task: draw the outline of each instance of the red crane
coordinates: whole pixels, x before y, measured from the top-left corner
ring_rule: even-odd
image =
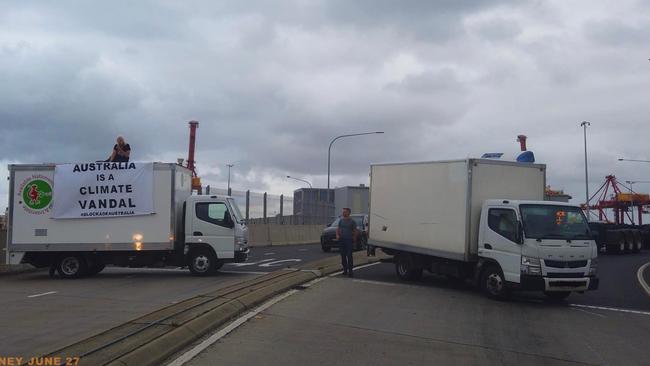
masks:
[[[624,224],[626,216],[632,224],[634,221],[632,208],[637,206],[638,212],[638,219],[637,224],[642,226],[642,221],[643,207],[650,205],[650,196],[647,194],[640,194],[632,191],[629,193],[623,193],[619,187],[619,183],[614,175],[608,175],[602,186],[590,197],[589,202],[593,202],[598,195],[594,205],[588,204],[589,209],[597,211],[599,221],[611,222],[608,216],[608,210],[612,210],[614,214],[614,224]]]
[[[202,194],[202,190],[200,177],[197,175],[196,170],[194,157],[195,155],[196,129],[198,128],[199,122],[193,120],[189,122],[190,133],[189,146],[188,156],[187,163],[187,168],[192,171],[192,190],[197,190],[198,194]]]

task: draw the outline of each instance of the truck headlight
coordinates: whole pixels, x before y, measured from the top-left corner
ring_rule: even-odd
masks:
[[[521,259],[521,264],[520,268],[521,270],[521,274],[534,275],[538,276],[542,274],[541,267],[541,263],[539,258],[537,258],[522,256]]]
[[[247,240],[242,236],[235,236],[235,246],[237,250],[241,251],[247,248]]]
[[[591,258],[591,262],[589,270],[589,276],[597,276],[598,272],[598,260],[597,258],[593,258],[592,260]]]

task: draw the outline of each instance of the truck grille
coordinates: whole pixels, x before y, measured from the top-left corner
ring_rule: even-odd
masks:
[[[585,281],[549,281],[549,286],[554,287],[583,287],[587,286],[587,282]]]
[[[562,261],[548,260],[544,260],[544,262],[547,267],[558,268],[579,268],[584,267],[586,266],[588,261],[587,260],[571,261]]]
[[[581,278],[585,277],[584,273],[547,273],[547,277],[550,278]]]

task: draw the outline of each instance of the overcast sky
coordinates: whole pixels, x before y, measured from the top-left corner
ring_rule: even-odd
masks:
[[[123,134],[132,147],[132,160],[172,161],[187,156],[188,120],[199,120],[196,161],[205,184],[225,188],[227,177],[226,163],[234,161],[232,188],[289,194],[304,184],[283,178],[288,175],[304,178],[321,187],[326,185],[328,143],[335,135],[380,130],[386,134],[338,140],[332,154],[332,186],[368,183],[369,163],[477,157],[486,152],[517,152],[516,135],[525,133],[538,162],[548,164],[548,182],[582,201],[584,197],[584,162],[581,120],[593,123],[588,131],[591,189],[597,188],[607,174],[614,173],[622,180],[650,180],[650,164],[617,162],[618,157],[649,159],[650,113],[650,1],[489,1],[385,1],[167,1],[0,1],[0,173],[5,177],[7,163],[77,162],[107,158],[118,134]],[[0,208],[7,205],[8,183],[0,181]],[[636,186],[650,192],[650,184]]]

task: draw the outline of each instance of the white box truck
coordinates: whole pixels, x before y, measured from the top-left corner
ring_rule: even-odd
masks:
[[[170,163],[113,163],[98,162],[73,164],[9,165],[10,182],[7,245],[7,261],[11,264],[29,263],[37,267],[49,267],[65,278],[75,278],[98,273],[108,264],[131,267],[188,266],[193,275],[206,275],[218,270],[225,262],[245,262],[248,255],[248,231],[239,209],[232,197],[209,195],[191,195],[191,172],[186,167]]]
[[[578,206],[564,203],[543,201],[546,165],[479,159],[413,163],[379,164],[371,165],[369,244],[383,249],[386,254],[393,255],[397,274],[401,279],[417,280],[424,270],[454,278],[473,279],[488,296],[495,298],[506,298],[511,289],[544,291],[551,299],[564,299],[573,291],[595,290],[598,286],[597,267],[597,249],[590,233],[586,218]]]

